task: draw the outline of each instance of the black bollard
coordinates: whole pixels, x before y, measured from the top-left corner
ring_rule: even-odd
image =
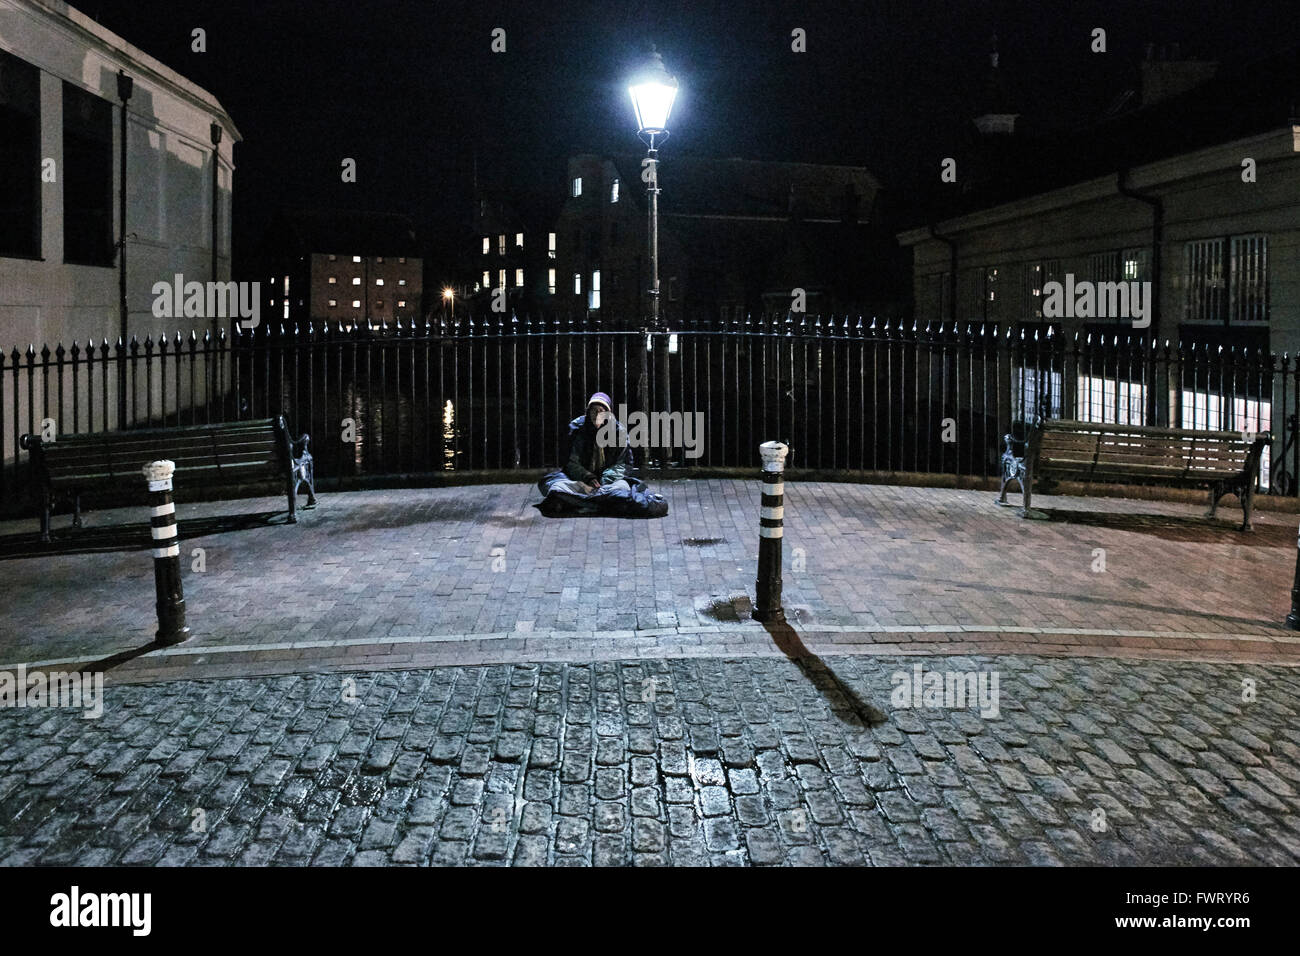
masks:
[[[174,504],[172,494],[172,478],[176,465],[170,461],[156,461],[143,467],[143,473],[148,483],[151,512],[151,534],[155,544],[153,551],[156,589],[156,606],[159,624],[156,640],[159,644],[172,645],[185,641],[190,635],[190,630],[186,624],[185,604],[181,579]]]
[[[1285,620],[1285,626],[1292,630],[1300,630],[1300,538],[1297,538],[1297,553],[1295,573],[1291,595],[1291,609]]]
[[[780,442],[766,442],[759,447],[763,462],[763,490],[761,504],[758,574],[756,582],[756,599],[753,618],[760,621],[784,621],[785,617],[781,602],[781,576],[783,521],[783,469],[788,447]]]

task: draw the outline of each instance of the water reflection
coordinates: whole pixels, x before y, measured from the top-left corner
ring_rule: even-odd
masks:
[[[443,470],[454,470],[456,456],[455,445],[455,409],[452,401],[447,399],[443,413]]]

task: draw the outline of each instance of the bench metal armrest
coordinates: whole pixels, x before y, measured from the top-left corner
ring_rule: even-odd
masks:
[[[297,439],[289,438],[291,454],[295,460],[311,457],[309,449],[310,439],[309,434],[304,433]]]

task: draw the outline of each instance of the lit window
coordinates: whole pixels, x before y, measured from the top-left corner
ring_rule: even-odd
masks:
[[[523,233],[517,233],[515,236],[515,245],[518,249],[523,247]]]
[[[582,181],[581,177],[577,177],[572,180],[572,197],[580,197],[582,193]]]
[[[406,308],[406,300],[398,300],[397,305],[400,308]]]
[[[524,273],[523,269],[515,269],[515,287],[521,287],[524,285]]]
[[[352,308],[360,308],[361,304],[360,300],[352,300]]]
[[[405,286],[406,284],[406,280],[404,279],[399,279],[399,286]]]
[[[548,234],[548,258],[552,259],[556,259],[556,233],[552,232]]]
[[[401,265],[406,263],[406,257],[399,257],[398,261]]]
[[[588,296],[588,307],[594,310],[600,308],[600,271],[596,270],[592,272],[591,287]]]
[[[379,286],[383,286],[385,283],[384,279],[380,278],[376,278],[376,285]]]
[[[506,286],[506,271],[502,269],[498,271],[498,279],[497,288],[504,290]]]
[[[554,295],[556,292],[556,279],[557,277],[555,268],[548,269],[548,290],[549,294]]]
[[[482,274],[482,287],[485,289],[490,286],[490,272],[484,271]]]
[[[619,191],[620,183],[619,179],[615,178],[612,183],[611,188],[610,203],[616,203],[619,201]]]
[[[375,260],[376,263],[383,263],[383,257],[377,257]]]
[[[490,252],[490,237],[485,236],[483,239],[482,253],[487,256]]]
[[[328,276],[328,284],[337,284],[337,280],[335,276]]]
[[[336,261],[337,257],[335,254],[329,254],[328,257],[328,261],[332,261],[330,262]]]
[[[329,307],[333,308],[337,306],[337,299],[329,299],[328,302]]]
[[[580,295],[582,291],[581,273],[573,273],[573,291],[575,295]]]
[[[290,316],[290,303],[287,298],[283,303],[283,318],[287,320]]]
[[[353,256],[353,262],[355,263],[359,263],[362,261],[362,257],[358,256]]]
[[[498,254],[504,256],[506,253],[506,236],[502,233],[498,238]]]
[[[361,277],[353,277],[352,281],[352,285],[361,285]]]
[[[289,275],[284,275],[283,282],[284,294],[287,295],[289,294]]]

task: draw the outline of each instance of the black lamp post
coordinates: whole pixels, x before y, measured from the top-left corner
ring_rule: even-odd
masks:
[[[649,292],[651,308],[650,329],[642,328],[648,351],[652,343],[659,347],[656,363],[660,385],[660,399],[665,411],[669,410],[669,374],[667,354],[667,341],[661,316],[658,247],[658,211],[657,148],[668,136],[667,124],[677,91],[677,81],[665,68],[661,57],[652,45],[649,63],[629,81],[629,90],[638,123],[638,137],[649,147],[645,164],[649,209],[649,245],[651,280]],[[639,402],[642,410],[649,411],[648,384],[645,362],[645,352],[641,351],[642,366],[639,381]],[[662,462],[666,465],[671,451],[664,447]]]

